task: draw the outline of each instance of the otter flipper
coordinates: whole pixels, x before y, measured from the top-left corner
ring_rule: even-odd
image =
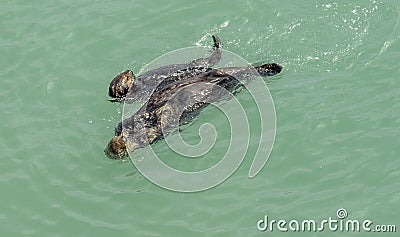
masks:
[[[219,37],[215,36],[217,35],[212,35],[213,40],[214,44],[213,47],[218,48],[220,48],[222,46],[220,41]]]
[[[274,63],[267,63],[269,64],[264,64],[260,66],[255,66],[255,68],[260,75],[261,76],[272,76],[277,74],[281,72],[282,68],[283,67],[278,64]]]
[[[190,63],[188,64],[195,67],[196,66],[211,67],[218,63],[221,59],[221,52],[220,48],[222,44],[221,43],[219,37],[215,36],[217,35],[212,35],[213,43],[214,43],[213,46],[214,50],[211,56],[207,58],[202,58],[194,60]]]

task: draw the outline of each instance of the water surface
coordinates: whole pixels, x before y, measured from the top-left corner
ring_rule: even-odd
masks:
[[[0,185],[2,192],[0,219],[0,236],[109,236],[117,234],[123,236],[282,236],[279,231],[262,233],[257,230],[256,223],[266,214],[275,219],[324,219],[336,216],[336,209],[346,208],[351,219],[369,219],[378,224],[400,224],[399,213],[400,189],[399,180],[400,84],[398,79],[400,50],[400,5],[398,1],[250,1],[243,2],[215,1],[70,1],[66,2],[42,0],[33,2],[14,1],[3,3],[0,12],[0,67],[2,104]],[[108,82],[118,73],[130,67],[136,73],[149,62],[167,52],[184,47],[211,44],[208,35],[217,33],[227,49],[252,62],[278,62],[284,66],[284,72],[269,87],[275,103],[277,118],[277,133],[274,147],[266,167],[252,180],[246,176],[258,144],[251,144],[248,155],[239,170],[223,184],[205,192],[186,194],[167,191],[146,180],[130,162],[116,162],[106,158],[103,150],[121,116],[122,105],[106,103]],[[324,231],[320,233],[286,233],[295,236],[352,236],[361,234]],[[224,115],[209,109],[199,121],[209,119],[217,124],[225,124]],[[184,129],[190,142],[196,142],[198,128],[195,124]],[[248,98],[245,93],[237,97],[246,105]],[[217,153],[226,148],[222,145],[215,147]],[[163,149],[160,142],[155,149]],[[210,163],[216,162],[210,155]],[[381,236],[395,236],[387,233]]]

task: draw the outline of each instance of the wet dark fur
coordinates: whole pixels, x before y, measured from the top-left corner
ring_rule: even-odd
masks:
[[[181,123],[189,118],[189,120],[198,114],[200,110],[209,104],[224,99],[229,98],[230,93],[241,87],[243,84],[257,76],[271,76],[281,72],[282,67],[277,64],[265,64],[257,67],[255,72],[252,67],[232,67],[212,70],[197,76],[179,80],[179,75],[166,78],[155,90],[146,104],[145,104],[133,115],[125,120],[116,127],[114,138],[110,141],[105,150],[106,155],[113,159],[121,158],[138,148],[144,147],[162,138],[178,128]],[[217,87],[219,86],[227,90],[221,90]]]
[[[109,96],[116,99],[109,100],[113,102],[133,102],[147,99],[146,97],[150,96],[153,91],[158,85],[162,81],[173,74],[184,74],[187,76],[195,76],[208,71],[212,70],[212,66],[219,62],[221,58],[221,53],[220,48],[221,44],[219,38],[214,35],[212,36],[214,43],[214,50],[211,56],[207,58],[200,58],[184,64],[176,64],[164,66],[147,72],[135,78],[133,75],[132,71],[128,70],[123,72],[115,77],[111,82],[109,88]],[[126,75],[128,71],[132,74],[128,81]]]

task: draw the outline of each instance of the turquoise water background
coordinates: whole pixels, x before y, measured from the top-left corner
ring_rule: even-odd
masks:
[[[0,219],[0,236],[283,236],[396,236],[396,233],[308,232],[259,232],[256,223],[266,215],[270,218],[292,220],[335,218],[338,208],[346,208],[349,219],[372,220],[374,224],[394,224],[400,227],[400,151],[399,144],[400,122],[400,2],[395,0],[335,1],[146,1],[4,1],[0,10],[0,62],[2,122],[0,126],[1,140],[0,186],[1,190]],[[284,66],[284,71],[269,87],[275,103],[277,118],[277,131],[275,144],[266,167],[253,180],[247,177],[254,148],[235,174],[221,185],[204,192],[185,194],[165,190],[146,180],[130,162],[119,162],[106,159],[103,150],[121,117],[122,105],[107,103],[108,83],[118,73],[129,68],[136,73],[149,62],[167,52],[184,47],[210,44],[209,34],[219,34],[225,48],[252,62],[277,62]],[[218,124],[224,124],[224,117],[209,110],[205,117]],[[196,126],[184,129],[186,134],[198,133]],[[237,97],[246,104],[246,94]],[[154,147],[162,149],[161,142]]]

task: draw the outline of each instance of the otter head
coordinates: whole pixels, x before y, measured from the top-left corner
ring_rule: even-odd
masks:
[[[130,70],[126,70],[115,77],[111,82],[109,87],[109,91],[108,93],[110,97],[115,98],[123,98],[128,92],[131,87],[132,87],[135,77],[132,71]]]
[[[132,152],[137,149],[141,147],[136,143],[132,141],[128,138],[121,134],[113,137],[107,145],[104,151],[107,156],[111,159],[123,159],[127,157]]]
[[[112,138],[104,151],[107,156],[111,159],[120,159],[124,158],[128,156],[126,140],[126,138],[121,135],[120,135]]]

